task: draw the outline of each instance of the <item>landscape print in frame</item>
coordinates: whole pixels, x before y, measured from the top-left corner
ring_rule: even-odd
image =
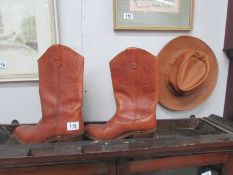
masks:
[[[56,7],[56,0],[0,0],[0,81],[17,81],[38,80],[38,71],[37,60],[43,53],[47,48],[53,44],[58,42],[57,12]]]
[[[117,30],[192,30],[193,22],[193,16],[194,0],[113,0],[114,12],[114,29]]]

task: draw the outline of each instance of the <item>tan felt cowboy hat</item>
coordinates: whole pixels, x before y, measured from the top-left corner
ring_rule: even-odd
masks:
[[[210,96],[214,89],[217,81],[218,75],[218,66],[217,61],[215,55],[209,46],[201,40],[197,38],[189,36],[181,36],[174,39],[167,44],[161,51],[158,56],[159,58],[160,74],[159,79],[159,103],[165,107],[169,109],[176,110],[188,110],[198,106],[206,100]]]

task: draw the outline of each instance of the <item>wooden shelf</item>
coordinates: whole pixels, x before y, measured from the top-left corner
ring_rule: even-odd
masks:
[[[222,164],[226,165],[223,169],[225,175],[233,175],[231,164],[232,166],[233,138],[233,124],[218,117],[213,115],[207,118],[199,119],[161,120],[158,121],[158,128],[153,138],[135,138],[102,142],[98,142],[87,140],[70,143],[56,143],[44,144],[26,145],[18,144],[12,136],[14,129],[17,125],[0,125],[0,132],[3,137],[0,147],[0,174],[4,174],[8,175],[15,174],[21,174],[28,175],[36,172],[36,174],[54,174],[58,175],[63,174],[119,174],[144,173],[152,171],[168,169],[179,168],[194,166],[202,166],[216,164]]]

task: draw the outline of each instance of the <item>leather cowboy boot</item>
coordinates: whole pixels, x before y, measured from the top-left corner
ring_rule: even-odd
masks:
[[[74,139],[76,139],[82,135],[84,131],[84,126],[82,116],[82,101],[83,97],[82,93],[83,87],[83,70],[84,58],[80,55],[74,51],[67,47],[60,45],[55,45],[50,47],[38,61],[39,67],[39,89],[41,104],[42,114],[42,118],[35,126],[29,125],[23,125],[16,128],[14,135],[19,142],[29,144],[36,143],[60,141],[71,141]]]
[[[136,48],[129,48],[118,55],[110,62],[110,66],[113,86],[116,104],[117,107],[115,115],[105,124],[90,124],[86,126],[86,136],[93,140],[107,140],[124,138],[133,136],[134,137],[154,136],[154,132],[157,126],[156,115],[156,107],[158,99],[158,91],[157,87],[158,77],[157,70],[158,72],[158,60],[155,56],[144,50]]]

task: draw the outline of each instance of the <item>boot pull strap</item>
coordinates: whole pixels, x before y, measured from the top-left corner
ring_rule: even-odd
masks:
[[[56,50],[57,48],[57,52],[55,52],[56,54],[53,60],[53,63],[54,67],[58,68],[61,67],[61,56],[62,58],[61,50],[61,46],[59,45],[57,45]]]
[[[131,69],[136,69],[137,68],[137,64],[136,57],[135,59],[133,55],[133,58],[130,60],[130,64],[129,64],[131,67]],[[131,51],[129,50],[135,50],[138,48],[134,47],[129,47],[125,50]]]
[[[137,64],[136,60],[132,60],[134,61],[131,61],[131,67],[132,69],[136,69],[137,68]]]
[[[53,62],[54,67],[58,68],[61,67],[61,59],[57,58],[55,58]]]

